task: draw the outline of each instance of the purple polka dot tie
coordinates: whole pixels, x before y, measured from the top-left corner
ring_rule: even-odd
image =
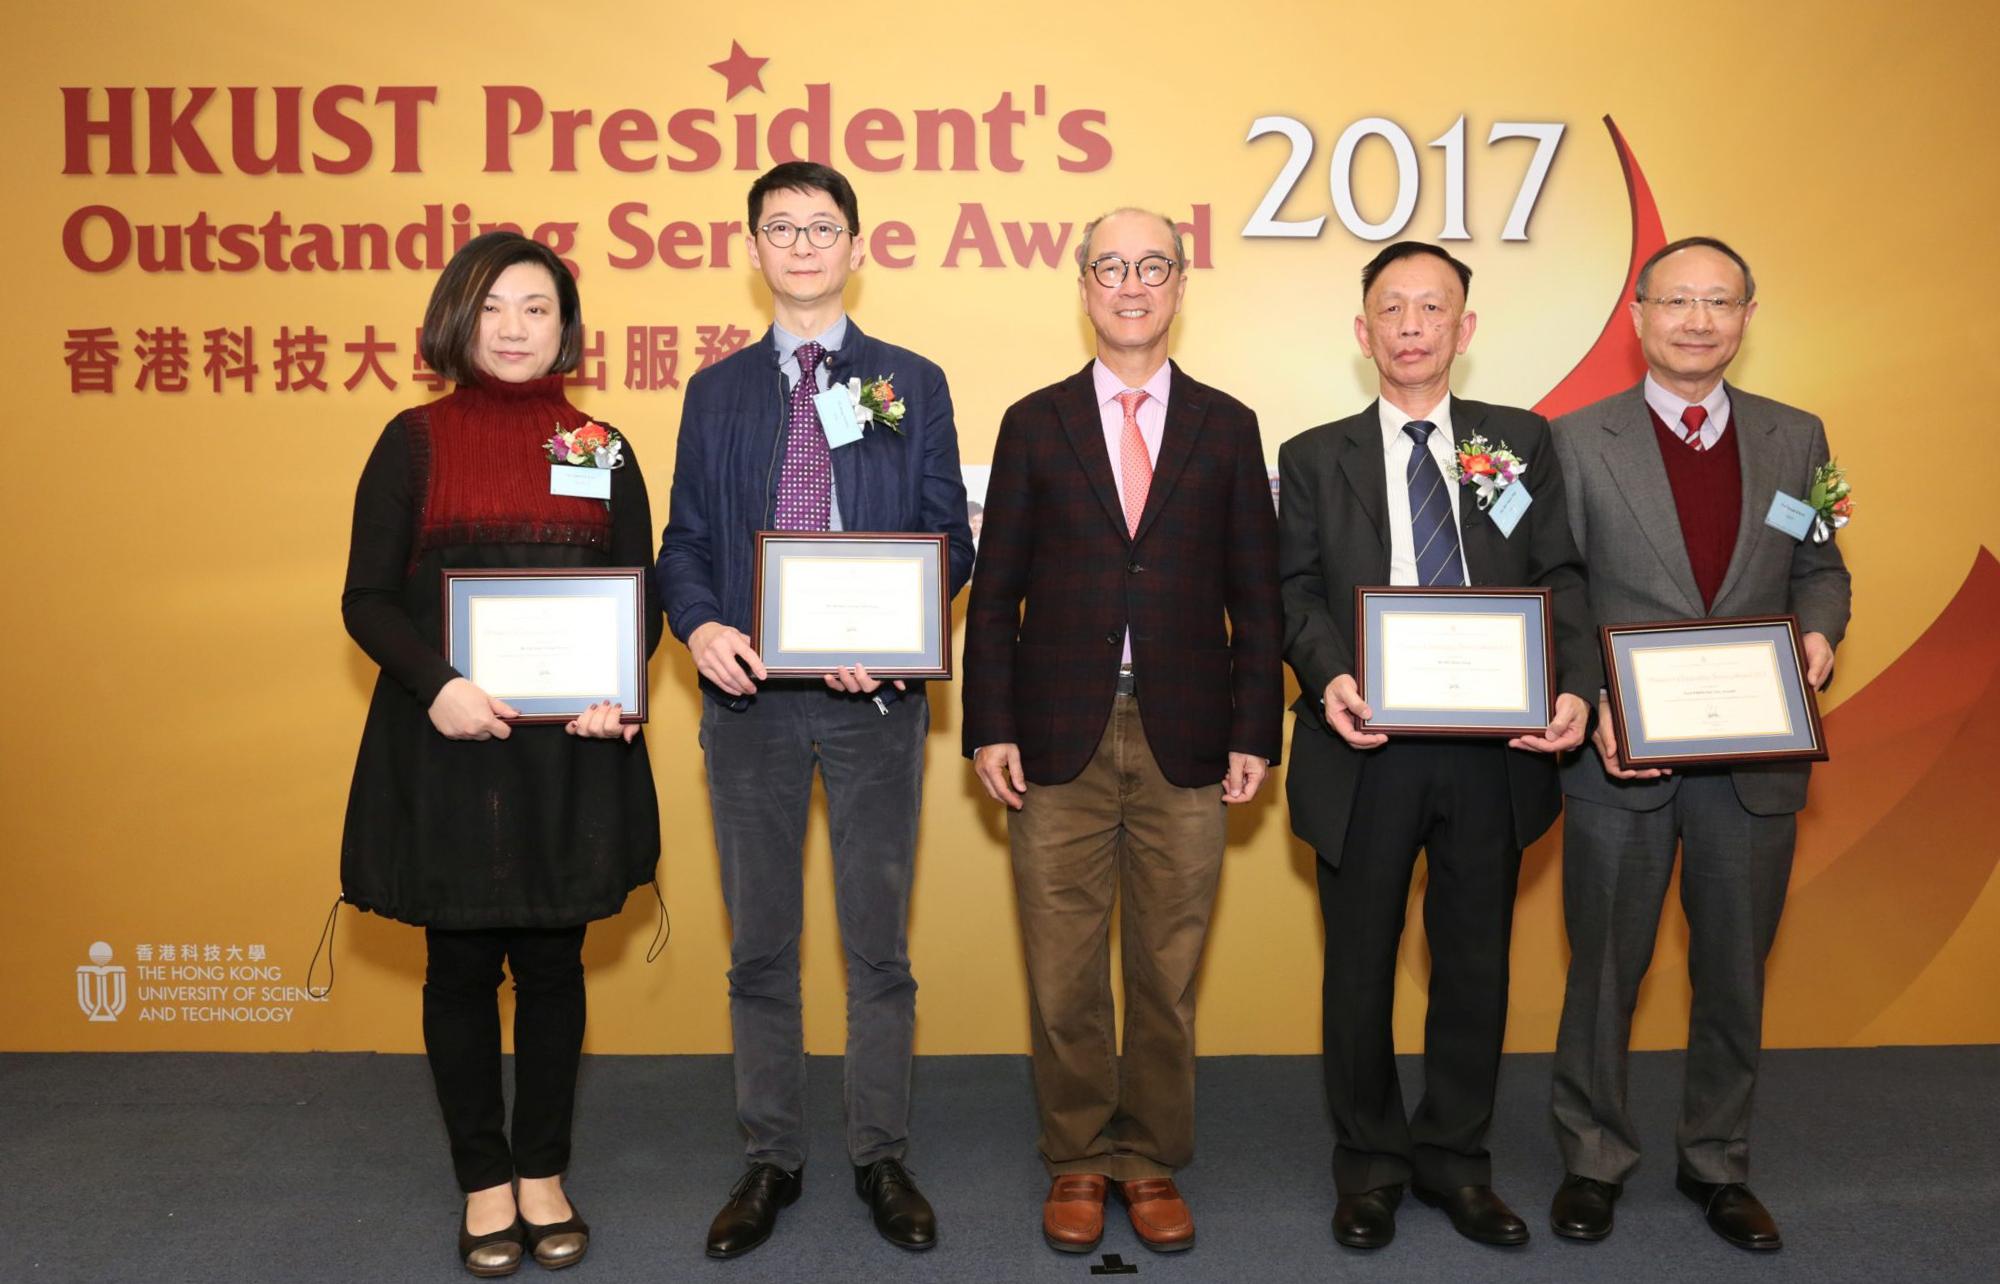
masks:
[[[813,400],[818,390],[815,372],[826,351],[819,343],[807,341],[796,350],[801,375],[790,396],[785,452],[779,480],[775,517],[776,529],[791,531],[825,531],[830,525],[831,480],[830,454]]]

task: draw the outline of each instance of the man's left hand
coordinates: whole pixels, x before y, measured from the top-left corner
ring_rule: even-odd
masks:
[[[856,694],[871,694],[881,687],[882,682],[871,677],[863,665],[856,664],[851,666],[841,666],[823,676],[828,687],[833,690]],[[897,691],[906,691],[906,684],[901,680],[896,680],[892,683]]]
[[[1228,753],[1228,772],[1223,782],[1223,801],[1227,804],[1241,804],[1251,801],[1268,771],[1268,763],[1260,756],[1232,752]]]
[[[1834,661],[1832,645],[1824,635],[1818,632],[1806,632],[1801,639],[1807,664],[1806,679],[1815,691],[1823,690],[1832,673]]]
[[[1564,693],[1557,698],[1554,718],[1543,734],[1518,737],[1507,741],[1510,748],[1553,754],[1564,752],[1581,744],[1584,737],[1589,711],[1587,703],[1576,695]]]

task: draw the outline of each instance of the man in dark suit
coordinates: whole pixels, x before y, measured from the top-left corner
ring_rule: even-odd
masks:
[[[1225,842],[1224,805],[1249,802],[1279,751],[1282,686],[1275,527],[1256,416],[1239,402],[1188,377],[1168,360],[1170,327],[1184,297],[1186,260],[1175,224],[1153,213],[1123,209],[1089,224],[1078,251],[1081,299],[1097,338],[1097,359],[1074,376],[1022,398],[1003,417],[991,467],[980,559],[966,618],[964,744],[987,791],[1006,806],[1030,993],[1033,1066],[1042,1130],[1039,1147],[1053,1182],[1044,1207],[1044,1238],[1058,1251],[1086,1252],[1101,1238],[1107,1186],[1115,1183],[1142,1243],[1161,1252],[1191,1247],[1195,1226],[1172,1176],[1193,1157],[1195,978],[1220,875]],[[1124,1057],[1118,1057],[1107,949],[1113,901],[1123,895]]]
[[[795,161],[759,177],[749,192],[748,255],[773,293],[774,325],[761,341],[692,376],[687,388],[658,574],[670,629],[696,660],[702,693],[701,729],[724,894],[732,923],[730,998],[737,1106],[750,1164],[708,1232],[709,1256],[736,1257],[768,1239],[780,1208],[798,1198],[805,1153],[805,1077],[798,952],[802,923],[802,848],[816,766],[826,789],[849,998],[845,1074],[847,1144],[857,1187],[883,1237],[907,1249],[935,1243],[935,1216],[905,1170],[915,994],[905,940],[929,711],[921,686],[883,685],[858,666],[843,667],[820,682],[772,682],[749,637],[758,529],[944,532],[949,537],[949,592],[961,589],[974,561],[949,391],[939,367],[912,352],[863,335],[843,311],[844,284],[863,259],[856,199],[847,179],[829,167]],[[895,429],[872,423],[858,440],[831,446],[813,396],[850,379],[889,378],[908,410]]]
[[[1679,846],[1692,992],[1676,1183],[1726,1241],[1747,1249],[1777,1249],[1782,1241],[1774,1220],[1748,1187],[1748,1129],[1762,1029],[1764,966],[1782,910],[1810,764],[1774,763],[1664,773],[1623,767],[1608,707],[1600,704],[1594,752],[1565,765],[1564,906],[1572,957],[1554,1064],[1553,1114],[1567,1175],[1552,1204],[1552,1227],[1566,1237],[1594,1240],[1611,1233],[1614,1201],[1641,1157],[1625,1094],[1630,1024]],[[1799,620],[1810,685],[1824,687],[1850,614],[1850,580],[1836,543],[1796,537],[1765,524],[1776,493],[1803,499],[1830,454],[1817,417],[1729,386],[1723,379],[1756,306],[1754,280],[1743,258],[1721,241],[1698,236],[1669,244],[1643,264],[1631,310],[1649,372],[1639,385],[1558,419],[1553,436],[1567,477],[1569,521],[1587,562],[1593,614],[1603,624],[1793,613]]]
[[[1355,1248],[1388,1244],[1405,1182],[1471,1239],[1502,1245],[1525,1243],[1528,1229],[1492,1190],[1486,1148],[1507,1006],[1511,918],[1522,849],[1551,825],[1561,805],[1553,755],[1581,743],[1599,676],[1580,560],[1565,521],[1563,480],[1544,420],[1527,411],[1451,398],[1449,369],[1472,339],[1477,317],[1465,308],[1471,270],[1434,245],[1404,241],[1387,247],[1362,270],[1363,314],[1355,319],[1355,336],[1378,370],[1379,400],[1357,415],[1304,432],[1280,447],[1281,562],[1287,658],[1301,685],[1287,788],[1294,832],[1316,849],[1320,901],[1325,923],[1324,1074],[1335,1129],[1336,1239]],[[1372,734],[1356,681],[1354,589],[1382,585],[1547,587],[1553,590],[1556,716],[1542,734],[1500,741]],[[1418,849],[1429,858],[1424,918],[1432,965],[1425,1045],[1425,1097],[1407,1119],[1395,1069],[1391,1019],[1398,949]],[[1509,531],[1456,483],[1456,444],[1478,436],[1527,464],[1513,485],[1529,490],[1529,505]]]

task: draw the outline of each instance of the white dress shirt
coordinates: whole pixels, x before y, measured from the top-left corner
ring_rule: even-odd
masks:
[[[1459,485],[1452,480],[1456,449],[1451,420],[1451,399],[1449,394],[1430,412],[1421,416],[1410,416],[1384,399],[1378,401],[1382,432],[1387,488],[1387,513],[1390,536],[1390,585],[1395,586],[1419,586],[1408,485],[1405,479],[1415,444],[1403,430],[1406,424],[1420,418],[1434,424],[1426,444],[1441,473],[1452,508],[1455,529],[1461,529]],[[1461,567],[1464,561],[1462,536],[1460,537]]]
[[[1683,413],[1691,404],[1700,404],[1709,413],[1700,433],[1704,450],[1713,449],[1721,439],[1730,422],[1730,404],[1724,383],[1719,380],[1708,396],[1698,403],[1688,402],[1661,386],[1649,372],[1645,378],[1643,388],[1646,402],[1671,430],[1684,437],[1686,433],[1681,421]]]

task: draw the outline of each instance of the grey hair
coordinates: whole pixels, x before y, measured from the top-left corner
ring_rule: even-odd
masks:
[[[1158,218],[1167,228],[1172,238],[1177,269],[1184,270],[1187,266],[1183,235],[1177,223],[1171,218],[1156,211],[1134,206],[1125,206],[1108,211],[1085,223],[1074,255],[1081,275],[1087,270],[1087,256],[1095,229],[1107,219],[1124,214],[1140,214]]]
[[[1652,254],[1642,266],[1635,282],[1635,300],[1643,302],[1649,297],[1650,277],[1655,266],[1674,253],[1693,248],[1708,248],[1728,257],[1740,270],[1744,279],[1744,302],[1755,299],[1754,277],[1746,260],[1728,244],[1716,238],[1704,236],[1691,236],[1671,242]]]

